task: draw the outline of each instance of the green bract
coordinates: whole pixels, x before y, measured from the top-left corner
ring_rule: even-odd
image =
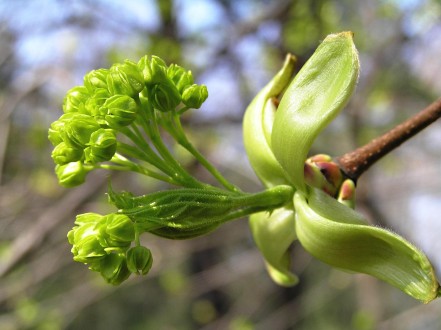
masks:
[[[320,132],[339,112],[347,102],[355,88],[359,73],[359,64],[357,51],[353,43],[351,32],[328,35],[293,80],[282,98],[274,119],[271,139],[272,149],[278,161],[296,188],[305,191],[306,187],[303,176],[304,164],[313,141]]]

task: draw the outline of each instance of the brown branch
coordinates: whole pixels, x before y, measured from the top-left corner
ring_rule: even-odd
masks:
[[[420,112],[381,136],[371,141],[367,144],[350,152],[343,155],[336,160],[343,172],[351,179],[355,181],[373,164],[391,151],[441,117],[441,98],[431,104]]]

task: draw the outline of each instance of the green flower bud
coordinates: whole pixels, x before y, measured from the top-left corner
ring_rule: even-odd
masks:
[[[150,59],[147,55],[142,57],[138,63],[138,67],[141,71],[145,84],[149,85],[161,83],[168,81],[167,72],[167,66],[165,62],[160,58],[152,55]]]
[[[153,87],[152,92],[152,101],[153,107],[163,112],[171,111],[175,109],[177,105],[181,102],[181,97],[178,91],[174,85],[170,83],[166,83],[164,84],[157,84]]]
[[[65,187],[74,187],[80,185],[85,182],[85,178],[90,170],[85,168],[82,162],[78,161],[77,162],[73,162],[63,165],[56,165],[55,170],[56,174],[58,178],[59,184]]]
[[[132,97],[139,94],[144,88],[144,83],[143,78],[139,69],[136,63],[127,60],[122,64],[116,64],[111,67],[107,76],[107,87],[109,91],[112,95],[126,95]]]
[[[75,244],[71,251],[74,255],[73,259],[75,261],[87,264],[94,262],[106,256],[106,252],[99,242],[98,237],[94,235],[91,235],[84,238],[79,241],[75,241]]]
[[[167,71],[167,75],[169,79],[171,79],[181,95],[186,88],[190,86],[194,83],[193,78],[191,71],[185,71],[185,69],[175,64],[173,64],[168,67]]]
[[[104,279],[110,284],[115,285],[119,285],[124,281],[130,276],[130,272],[127,267],[125,255],[121,253],[111,253],[104,257],[100,262],[99,267],[99,271]]]
[[[296,59],[292,55],[288,55],[282,68],[274,77],[256,96],[246,110],[243,121],[243,136],[245,149],[251,165],[258,177],[267,188],[281,184],[289,184],[288,177],[275,157],[271,148],[271,135],[274,118],[276,111],[276,107],[272,99],[280,94],[289,83],[295,67]]]
[[[89,145],[84,151],[86,162],[95,163],[106,161],[110,160],[114,155],[116,151],[117,145],[116,135],[112,129],[105,129],[101,128],[93,133],[90,138]]]
[[[137,247],[130,248],[127,252],[127,266],[130,272],[135,274],[142,275],[146,275],[150,270],[152,266],[153,260],[152,255],[150,250],[145,247],[141,246],[135,246]]]
[[[107,90],[107,78],[109,71],[108,69],[100,69],[96,70],[93,70],[88,73],[84,76],[84,85],[91,94],[95,92],[97,88],[98,89],[103,89]]]
[[[90,96],[90,94],[87,88],[83,86],[76,86],[68,91],[64,99],[63,105],[63,109],[64,113],[82,113],[86,114],[87,112],[85,105],[87,101]]]
[[[193,84],[185,89],[182,95],[182,101],[186,106],[190,108],[199,109],[203,103],[208,97],[208,91],[206,86],[204,85],[199,85]]]
[[[125,95],[115,95],[107,99],[100,111],[105,112],[105,120],[110,127],[117,129],[131,124],[135,120],[137,112],[137,105],[135,101],[130,97]]]
[[[96,120],[91,116],[85,114],[81,114],[75,113],[65,124],[63,134],[64,132],[64,142],[70,146],[75,148],[79,148],[84,149],[89,142],[91,137],[92,133],[100,129],[100,126]]]
[[[105,216],[105,226],[99,229],[105,241],[106,247],[117,247],[130,245],[130,244],[135,238],[135,228],[133,223],[129,217],[125,215],[121,214],[110,214]]]
[[[57,120],[52,123],[48,131],[48,138],[53,145],[53,146],[57,146],[59,143],[63,142],[63,139],[65,124],[69,121],[75,116],[75,113],[69,113],[63,115]]]
[[[94,94],[87,100],[86,105],[85,105],[87,110],[90,114],[92,116],[96,119],[99,124],[106,124],[104,118],[106,113],[103,111],[106,108],[102,108],[107,99],[111,97],[111,96],[107,89],[100,88],[95,90]]]
[[[306,187],[304,177],[304,163],[311,146],[316,137],[321,131],[340,111],[346,104],[355,88],[358,79],[359,69],[358,53],[354,45],[351,32],[343,32],[327,36],[288,87],[280,103],[274,119],[271,138],[272,150],[276,158],[296,188],[306,193]]]
[[[310,189],[310,194],[306,196],[299,192],[295,192],[294,205],[296,212],[296,231],[299,241],[306,250],[318,259],[338,269],[368,274],[386,282],[396,287],[414,298],[426,303],[436,298],[438,293],[439,287],[434,270],[426,256],[417,248],[400,236],[382,228],[370,226],[364,218],[353,210],[318,189]]]
[[[69,146],[65,143],[61,141],[54,149],[51,156],[55,163],[61,165],[67,164],[67,163],[79,161],[83,156],[83,150],[81,149],[74,148]]]

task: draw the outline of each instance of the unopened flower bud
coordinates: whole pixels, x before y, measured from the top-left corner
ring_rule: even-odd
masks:
[[[63,105],[63,109],[64,113],[70,113],[74,112],[81,113],[87,113],[85,106],[87,101],[90,96],[90,94],[86,87],[82,86],[76,86],[68,91],[64,99]]]
[[[68,163],[73,162],[79,161],[82,157],[83,155],[83,151],[82,149],[74,148],[70,146],[63,142],[60,142],[55,148],[52,152],[51,156],[56,164],[63,165]]]
[[[146,275],[150,270],[152,266],[153,260],[152,255],[150,250],[145,247],[141,246],[135,246],[137,247],[130,248],[127,252],[127,266],[130,272],[135,274],[142,275]]]
[[[103,107],[99,110],[106,113],[105,118],[106,121],[109,126],[116,129],[129,125],[135,120],[137,112],[137,105],[135,101],[130,97],[126,95],[115,95],[106,100]]]
[[[171,79],[181,95],[185,89],[193,84],[193,77],[191,71],[185,71],[185,69],[175,64],[173,64],[168,67],[167,72],[167,76]]]
[[[140,93],[144,88],[144,83],[143,78],[139,69],[136,63],[127,60],[122,64],[116,64],[111,67],[107,76],[107,87],[110,93],[113,95],[119,94],[131,96],[132,97]]]
[[[65,125],[74,115],[74,113],[70,113],[62,115],[58,120],[57,120],[52,123],[48,131],[48,138],[53,145],[53,146],[57,146],[59,143],[63,142],[63,137]]]
[[[92,116],[96,119],[99,124],[105,124],[105,122],[104,117],[106,113],[101,110],[106,100],[111,97],[111,96],[107,89],[99,88],[97,89],[96,89],[92,96],[87,100],[86,105],[85,105],[88,112]]]
[[[105,244],[110,247],[117,247],[130,245],[130,244],[135,238],[135,231],[134,224],[128,216],[120,214],[110,214],[105,216],[105,226],[99,229],[106,242]]]
[[[98,130],[100,126],[96,120],[91,116],[85,114],[81,114],[75,113],[66,123],[64,129],[64,142],[69,145],[76,148],[85,148],[89,141],[92,133]]]
[[[178,91],[174,85],[170,83],[164,84],[158,84],[154,86],[152,93],[153,97],[152,101],[154,108],[155,108],[163,112],[174,110],[181,101],[181,97]]]
[[[121,253],[111,253],[104,257],[101,261],[99,266],[100,268],[100,272],[103,278],[109,283],[113,285],[119,285],[129,277],[130,273],[127,267],[125,255]]]
[[[107,91],[107,81],[106,81],[109,71],[110,70],[104,69],[99,69],[97,70],[93,70],[88,73],[84,76],[84,85],[90,93],[94,93],[96,89],[106,89]]]
[[[165,62],[160,58],[152,55],[150,59],[147,55],[142,57],[138,63],[138,68],[141,70],[144,82],[148,85],[163,83],[168,80],[167,73],[167,66]]]
[[[182,101],[186,106],[190,108],[199,109],[208,96],[208,91],[206,86],[204,85],[199,85],[193,84],[185,89],[182,95]]]
[[[71,162],[67,164],[63,165],[56,165],[55,170],[59,182],[61,186],[68,187],[74,187],[80,185],[85,182],[85,178],[89,171],[89,170],[84,167],[81,161]]]
[[[92,163],[96,163],[110,160],[116,152],[117,142],[115,132],[111,129],[105,129],[101,128],[93,133],[90,138],[89,146],[84,150],[86,161]]]

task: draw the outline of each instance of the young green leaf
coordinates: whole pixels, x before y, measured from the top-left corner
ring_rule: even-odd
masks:
[[[350,31],[341,33],[329,35],[325,39],[294,79],[283,96],[275,116],[271,140],[272,149],[276,158],[281,165],[296,188],[305,192],[306,188],[303,173],[305,159],[314,140],[321,130],[334,118],[347,102],[355,87],[358,78],[359,68],[358,55],[352,40],[353,35]]]
[[[243,123],[243,135],[245,148],[252,167],[259,178],[267,188],[281,184],[285,184],[289,183],[282,168],[276,159],[271,149],[271,143],[270,139],[276,108],[271,99],[279,95],[289,83],[294,69],[296,59],[292,55],[288,55],[282,68],[276,75],[257,95],[248,107],[245,113]]]
[[[416,299],[427,303],[436,298],[439,286],[432,267],[428,259],[420,250],[398,235],[381,228],[368,225],[359,214],[317,189],[311,189],[309,196],[305,197],[301,192],[296,192],[294,198],[294,204],[296,211],[296,230],[298,238],[305,249],[318,259],[332,266],[348,271],[369,274],[394,286]]]
[[[273,280],[280,285],[285,286],[292,286],[298,283],[298,277],[290,271],[290,260],[289,247],[296,240],[295,227],[295,214],[292,208],[283,207],[277,209],[272,212],[261,212],[251,215],[249,221],[254,240],[264,257],[268,271]]]

